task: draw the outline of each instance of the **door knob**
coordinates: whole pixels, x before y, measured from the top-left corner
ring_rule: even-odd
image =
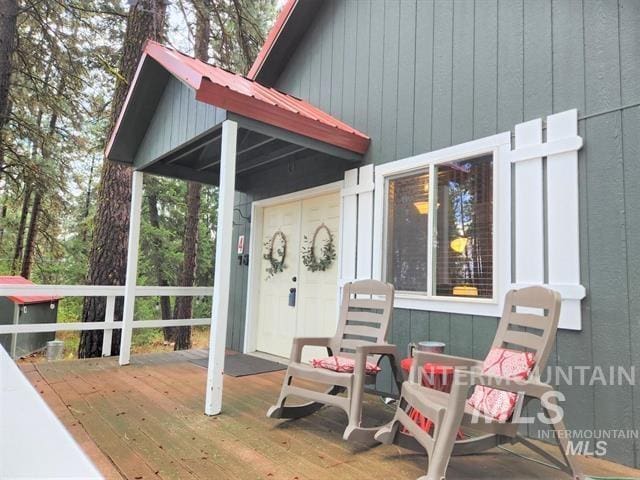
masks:
[[[297,277],[295,276],[293,276],[291,280],[294,282],[298,281],[297,280]]]

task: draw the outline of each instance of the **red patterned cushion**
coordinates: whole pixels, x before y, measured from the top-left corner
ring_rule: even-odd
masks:
[[[355,366],[355,360],[348,357],[333,356],[320,359],[311,359],[312,366],[316,368],[322,368],[343,373],[353,373]],[[376,374],[381,371],[381,368],[370,362],[366,362],[366,366],[365,369],[367,374]]]
[[[483,363],[483,373],[499,377],[522,380],[527,379],[534,365],[534,355],[530,352],[523,352],[500,348],[492,348]],[[498,421],[507,421],[513,413],[517,399],[517,393],[477,385],[467,403],[480,412]]]

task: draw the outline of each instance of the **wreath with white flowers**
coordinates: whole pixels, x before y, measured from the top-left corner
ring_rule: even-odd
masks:
[[[306,235],[304,238],[306,244],[302,249],[302,257],[303,263],[310,272],[323,271],[328,270],[337,256],[332,233],[326,225],[323,223],[317,227],[310,241]],[[327,237],[321,249],[319,257],[316,254],[316,243],[319,233],[323,231],[326,232]]]
[[[285,263],[287,243],[285,235],[282,231],[278,230],[273,235],[271,239],[265,243],[266,253],[262,256],[265,260],[269,261],[269,265],[266,269],[268,276],[267,278],[270,278],[276,274],[282,272],[286,266]],[[282,245],[277,246],[278,239]]]

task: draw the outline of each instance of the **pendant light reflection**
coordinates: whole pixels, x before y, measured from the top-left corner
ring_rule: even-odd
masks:
[[[452,250],[456,252],[461,254],[465,252],[467,244],[468,244],[468,239],[465,237],[458,237],[450,242],[450,246]]]
[[[428,214],[429,208],[429,202],[427,201],[416,201],[418,202],[414,202],[414,205],[420,215],[424,215]]]

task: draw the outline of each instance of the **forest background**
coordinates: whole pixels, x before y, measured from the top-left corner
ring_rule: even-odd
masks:
[[[0,275],[20,275],[40,284],[76,285],[91,284],[124,285],[130,187],[130,170],[106,161],[103,152],[134,73],[146,38],[151,38],[210,63],[245,75],[259,50],[280,6],[278,0],[0,0]],[[138,285],[212,285],[215,245],[217,188],[187,182],[146,175],[142,217]],[[208,339],[207,328],[182,327],[178,329],[140,329],[134,332],[133,352],[163,349],[205,347]],[[211,305],[210,298],[147,298],[137,299],[135,319],[209,317]],[[59,304],[58,322],[99,321],[104,318],[104,299],[65,298]],[[79,334],[60,332],[57,337],[65,341],[65,356],[100,356],[102,331]],[[116,321],[121,315],[121,300],[116,307]],[[118,337],[114,335],[114,354],[118,347]]]

